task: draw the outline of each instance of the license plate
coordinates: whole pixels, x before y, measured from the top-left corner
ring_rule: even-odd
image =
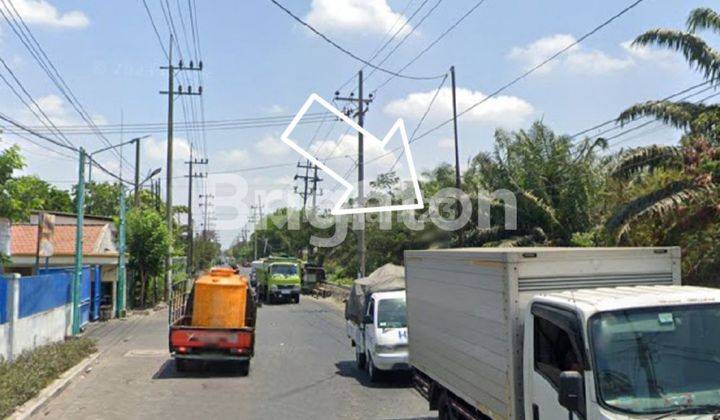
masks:
[[[283,295],[287,295],[291,294],[291,290],[281,290],[281,292]]]

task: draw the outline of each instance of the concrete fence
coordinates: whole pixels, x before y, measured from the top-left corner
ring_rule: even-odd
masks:
[[[67,336],[71,334],[72,312],[72,273],[68,271],[36,276],[22,277],[16,274],[8,277],[0,277],[0,358],[12,361],[23,352],[50,343],[61,341]]]

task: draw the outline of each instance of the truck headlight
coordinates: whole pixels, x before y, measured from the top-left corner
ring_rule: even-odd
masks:
[[[293,286],[292,291],[298,293],[296,292],[300,292],[301,288],[300,286]]]
[[[278,286],[276,285],[272,285],[271,284],[270,289],[273,292],[277,292],[278,290]]]

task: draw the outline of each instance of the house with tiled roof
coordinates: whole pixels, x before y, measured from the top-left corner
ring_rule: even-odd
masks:
[[[32,216],[29,223],[13,223],[10,228],[10,263],[2,267],[5,273],[16,273],[26,276],[37,274],[37,267],[39,271],[73,267],[75,263],[77,227],[74,214],[57,213],[54,231],[52,238],[53,254],[50,258],[40,258],[39,263],[36,256],[38,248],[38,218],[36,214]],[[84,266],[89,266],[92,276],[93,298],[97,299],[113,313],[116,300],[116,286],[119,254],[116,241],[116,228],[111,218],[91,217],[85,219],[82,245]]]

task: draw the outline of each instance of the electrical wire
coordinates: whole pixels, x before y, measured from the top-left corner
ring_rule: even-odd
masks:
[[[268,0],[271,2],[299,23],[307,28],[320,37],[325,41],[348,56],[370,67],[387,74],[406,79],[415,80],[430,80],[442,78],[444,75],[430,76],[419,76],[407,75],[374,65],[369,61],[360,57],[334,41],[308,23],[303,20],[276,0]]]
[[[516,84],[568,51],[581,43],[585,40],[609,25],[616,20],[642,3],[645,0],[636,0],[582,36],[572,43],[558,51],[538,64],[529,69],[494,91],[483,99],[473,104],[464,110],[457,114],[458,119],[459,118],[501,93],[510,87]],[[417,139],[425,137],[452,122],[454,118],[450,118],[419,135]]]
[[[437,37],[425,48],[401,68],[397,72],[401,72],[414,63],[443,39],[458,26],[485,2],[485,0],[479,0],[457,20]],[[389,83],[394,77],[391,75],[371,92],[374,94],[380,89]]]

